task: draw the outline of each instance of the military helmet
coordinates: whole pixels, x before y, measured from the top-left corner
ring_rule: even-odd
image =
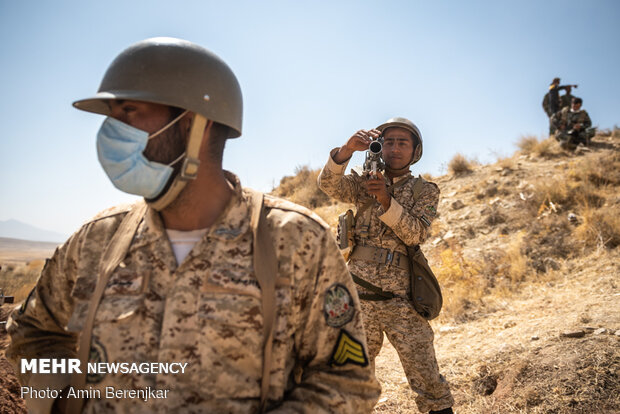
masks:
[[[113,99],[135,100],[155,103],[182,108],[229,127],[229,137],[240,137],[242,130],[242,96],[239,84],[234,74],[227,64],[210,51],[189,41],[166,37],[158,37],[144,40],[134,44],[123,51],[108,67],[96,95],[90,98],[79,100],[73,103],[76,108],[105,115],[110,115],[110,109],[105,101]]]
[[[422,157],[423,143],[421,133],[415,124],[406,118],[400,117],[396,117],[388,119],[385,123],[380,125],[376,128],[383,133],[387,129],[391,127],[397,127],[405,129],[411,132],[413,136],[414,140],[414,152],[412,158],[409,165],[416,163]]]

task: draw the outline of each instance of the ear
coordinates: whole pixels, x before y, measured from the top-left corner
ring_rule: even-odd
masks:
[[[412,159],[419,159],[422,150],[422,146],[419,144],[417,144],[415,149],[414,152],[414,158]]]

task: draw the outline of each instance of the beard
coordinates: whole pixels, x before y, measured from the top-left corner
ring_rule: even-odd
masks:
[[[143,153],[146,158],[152,161],[168,165],[174,161],[185,151],[187,138],[181,129],[179,123],[176,123],[167,130],[149,141]],[[176,170],[179,163],[171,166]]]

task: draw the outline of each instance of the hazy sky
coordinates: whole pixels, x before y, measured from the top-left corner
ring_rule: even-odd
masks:
[[[552,77],[559,76],[563,82],[580,84],[573,94],[581,97],[595,125],[607,129],[620,122],[620,85],[618,81],[620,30],[620,1],[566,1],[291,1],[20,1],[0,0],[0,78],[2,82],[0,160],[0,220],[15,219],[68,235],[99,210],[132,199],[111,186],[96,158],[95,137],[104,117],[75,110],[71,102],[94,94],[108,65],[120,51],[136,41],[155,36],[170,36],[188,39],[215,52],[228,63],[238,77],[244,96],[243,137],[228,142],[223,165],[239,175],[244,185],[266,191],[303,164],[317,169],[325,163],[329,150],[344,143],[357,129],[374,127],[393,116],[407,116],[422,129],[425,156],[414,167],[414,173],[442,174],[448,161],[458,152],[485,162],[514,153],[516,141],[523,135],[545,135],[548,121],[540,105]],[[359,155],[352,164],[362,163]]]

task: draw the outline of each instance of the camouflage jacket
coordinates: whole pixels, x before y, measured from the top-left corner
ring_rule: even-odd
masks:
[[[584,130],[592,126],[592,123],[587,111],[582,109],[574,113],[569,107],[564,107],[561,111],[557,113],[552,117],[552,121],[558,130],[567,131],[573,129],[576,124],[581,124],[581,129]]]
[[[110,277],[96,314],[90,360],[106,362],[182,362],[188,364],[184,374],[124,374],[88,375],[87,386],[102,392],[105,388],[170,390],[165,399],[142,400],[138,398],[89,399],[84,412],[121,412],[258,413],[263,349],[261,292],[253,271],[250,219],[250,195],[243,191],[236,177],[227,173],[235,188],[235,195],[217,221],[183,261],[177,264],[159,214],[149,208],[139,226],[126,256]],[[368,364],[359,300],[352,281],[332,235],[320,218],[302,207],[266,195],[267,220],[276,246],[279,270],[276,281],[276,314],[268,407],[275,413],[353,413],[370,412],[380,393],[380,388]],[[105,247],[129,209],[115,207],[82,226],[48,261],[30,298],[21,309],[13,312],[8,330],[12,341],[6,355],[19,369],[19,358],[47,357],[51,358],[76,357],[76,339],[86,317],[86,310],[96,282],[98,263]],[[20,381],[32,387],[62,389],[70,382],[62,375],[31,374],[21,376]]]
[[[344,175],[347,163],[337,164],[333,161],[332,157],[338,149],[334,149],[318,178],[319,187],[331,197],[341,201],[354,204],[358,210],[371,199],[372,204],[358,215],[355,230],[355,244],[382,248],[407,254],[406,246],[420,244],[428,238],[430,224],[436,216],[440,190],[436,184],[426,181],[417,199],[413,197],[413,188],[415,180],[410,173],[395,178],[395,184],[402,180],[408,181],[404,184],[395,188],[389,209],[385,212],[381,204],[367,194],[365,187],[366,178],[355,173]],[[352,258],[348,264],[352,273],[385,290],[404,295],[409,291],[409,273],[399,268],[376,264]],[[361,230],[364,225],[369,225],[367,234]],[[360,293],[370,293],[358,287]],[[391,184],[386,177],[387,184]]]

